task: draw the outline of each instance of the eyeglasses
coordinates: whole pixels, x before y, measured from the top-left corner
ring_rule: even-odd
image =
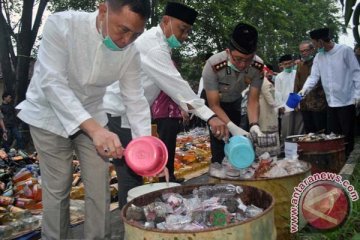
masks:
[[[253,56],[246,58],[241,57],[237,56],[236,57],[232,55],[231,50],[230,53],[229,51],[230,55],[234,62],[239,64],[242,63],[249,64],[253,62]]]
[[[312,50],[312,48],[307,48],[309,49],[304,49],[300,50],[300,53],[304,53],[308,52]]]

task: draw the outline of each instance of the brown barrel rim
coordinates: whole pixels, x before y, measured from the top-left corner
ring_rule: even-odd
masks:
[[[293,139],[299,137],[306,136],[306,134],[301,134],[299,135],[294,135],[288,136],[285,138],[285,142],[298,143],[311,143],[328,142],[341,140],[346,138],[345,137],[344,135],[338,135],[338,137],[334,139],[325,139],[314,141],[290,141]]]
[[[272,194],[265,190],[256,187],[238,184],[232,184],[236,186],[240,186],[243,188],[252,188],[262,192],[267,195],[271,198],[271,202],[270,206],[257,216],[244,221],[240,223],[235,223],[229,224],[225,226],[219,227],[215,227],[199,230],[194,231],[184,230],[162,230],[158,229],[141,227],[126,219],[125,214],[125,210],[139,198],[144,198],[150,195],[154,195],[159,194],[165,192],[175,192],[179,189],[180,190],[185,188],[192,189],[202,186],[208,186],[219,185],[214,183],[210,183],[206,184],[198,184],[181,186],[163,189],[148,193],[133,199],[124,206],[121,211],[121,215],[123,222],[136,228],[149,232],[168,233],[168,234],[177,233],[192,234],[204,232],[209,232],[221,230],[234,227],[248,223],[260,218],[265,215],[274,210],[275,203],[275,199]],[[274,229],[275,227],[275,220],[274,222]]]

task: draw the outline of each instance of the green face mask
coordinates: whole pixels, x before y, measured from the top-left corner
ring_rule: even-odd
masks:
[[[291,73],[293,69],[293,67],[288,67],[290,68],[284,68],[284,72],[289,73]]]
[[[305,62],[308,61],[312,60],[314,57],[313,55],[309,55],[309,56],[303,58],[303,59]]]
[[[318,48],[317,51],[319,53],[325,53],[325,49],[323,46],[322,48]]]
[[[236,66],[232,64],[230,60],[228,60],[227,65],[233,70],[237,72],[242,72],[237,68],[236,67]]]
[[[181,42],[179,42],[177,38],[176,38],[174,34],[173,34],[168,38],[166,40],[168,43],[169,47],[173,49],[173,48],[177,48],[181,47]]]
[[[182,45],[180,41],[178,41],[178,40],[174,34],[173,35],[172,23],[170,18],[170,23],[172,35],[168,38],[165,40],[167,41],[170,48],[175,49],[173,48],[178,48]]]
[[[114,43],[110,36],[108,34],[108,10],[107,8],[106,16],[107,20],[106,18],[107,35],[103,39],[103,43],[109,50],[114,51],[122,51],[126,49],[126,47],[122,48],[118,47],[116,43]],[[102,33],[101,22],[100,24],[100,29],[101,35]]]

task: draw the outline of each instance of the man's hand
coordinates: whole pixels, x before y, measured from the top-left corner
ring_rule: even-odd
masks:
[[[208,122],[208,123],[213,134],[216,138],[220,140],[225,139],[226,141],[229,137],[229,133],[228,129],[223,121],[222,121],[217,117],[212,117]]]
[[[308,92],[307,90],[303,89],[301,89],[298,93],[298,95],[302,96],[300,97],[305,97]]]
[[[248,137],[250,136],[249,132],[248,132],[234,124],[234,123],[230,121],[227,125],[228,129],[233,136],[239,136],[239,135]]]
[[[80,127],[85,133],[89,135],[93,142],[99,154],[104,157],[111,158],[122,158],[124,149],[123,149],[119,138],[116,134],[111,132],[97,123],[94,119],[90,118],[82,123]]]
[[[123,154],[124,154],[124,150],[119,139],[117,135],[104,128],[98,130],[94,133],[92,138],[93,140],[94,145],[95,145],[98,152],[101,156],[111,158],[118,158],[118,159],[122,158]]]
[[[188,113],[182,110],[181,109],[181,114],[183,119],[183,123],[185,126],[189,125],[190,121],[190,118]]]
[[[3,131],[2,137],[4,141],[7,141],[8,140],[7,131]]]

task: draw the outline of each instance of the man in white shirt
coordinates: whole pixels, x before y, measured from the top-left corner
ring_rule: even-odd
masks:
[[[135,42],[135,44],[140,53],[141,59],[141,76],[146,97],[150,106],[162,91],[171,98],[184,110],[188,112],[193,113],[208,123],[211,127],[212,131],[216,137],[220,139],[228,137],[228,130],[225,124],[204,104],[204,100],[199,98],[191,88],[187,81],[182,78],[179,72],[174,65],[171,56],[171,49],[180,47],[187,38],[197,17],[197,12],[193,9],[180,3],[170,2],[166,6],[164,15],[159,25],[150,29],[140,36]],[[107,98],[118,86],[113,85],[113,90],[107,89],[107,93],[104,100],[104,104],[108,111],[111,115],[109,119],[109,129],[119,134],[124,134],[124,130],[129,136],[129,131],[125,129],[132,122],[127,120],[125,111],[121,111],[122,106],[121,99],[117,96],[113,98]],[[119,199],[119,206],[122,207],[126,202],[126,198],[128,190],[141,184],[141,179],[136,177],[123,161],[117,162],[121,164],[116,164],[116,170],[120,186]],[[132,131],[132,138],[139,137],[141,133]],[[119,118],[121,118],[122,125],[119,125]]]
[[[294,68],[294,60],[290,54],[286,54],[279,58],[279,64],[283,69],[281,73],[276,76],[275,87],[275,100],[278,106],[278,110],[279,116],[281,120],[280,126],[281,132],[281,137],[282,141],[290,135],[302,134],[304,130],[303,126],[303,122],[301,112],[296,109],[289,108],[286,104],[288,98],[290,93],[294,92],[294,86],[296,71]]]
[[[49,17],[44,27],[43,36],[33,76],[24,101],[16,107],[20,110],[18,117],[30,125],[30,130],[40,161],[43,194],[42,239],[68,239],[70,193],[72,180],[72,167],[73,151],[75,151],[81,165],[81,176],[85,186],[85,210],[84,239],[110,239],[110,218],[109,167],[108,158],[122,158],[123,149],[118,136],[105,128],[107,117],[102,105],[102,100],[107,86],[119,79],[123,104],[127,109],[128,118],[139,125],[144,124],[141,131],[145,134],[150,132],[149,106],[144,96],[138,69],[140,65],[140,55],[132,43],[144,30],[145,24],[150,14],[150,2],[141,0],[107,0],[99,4],[98,11],[91,13],[69,11],[57,13]]]
[[[354,54],[351,48],[347,46],[334,43],[331,39],[329,28],[320,28],[310,32],[311,39],[318,52],[314,59],[310,75],[307,79],[302,89],[299,93],[305,95],[312,90],[320,79],[325,93],[327,102],[329,106],[327,113],[327,128],[329,132],[345,135],[346,149],[346,155],[349,156],[354,146],[355,105],[359,105],[360,93],[360,67]]]

